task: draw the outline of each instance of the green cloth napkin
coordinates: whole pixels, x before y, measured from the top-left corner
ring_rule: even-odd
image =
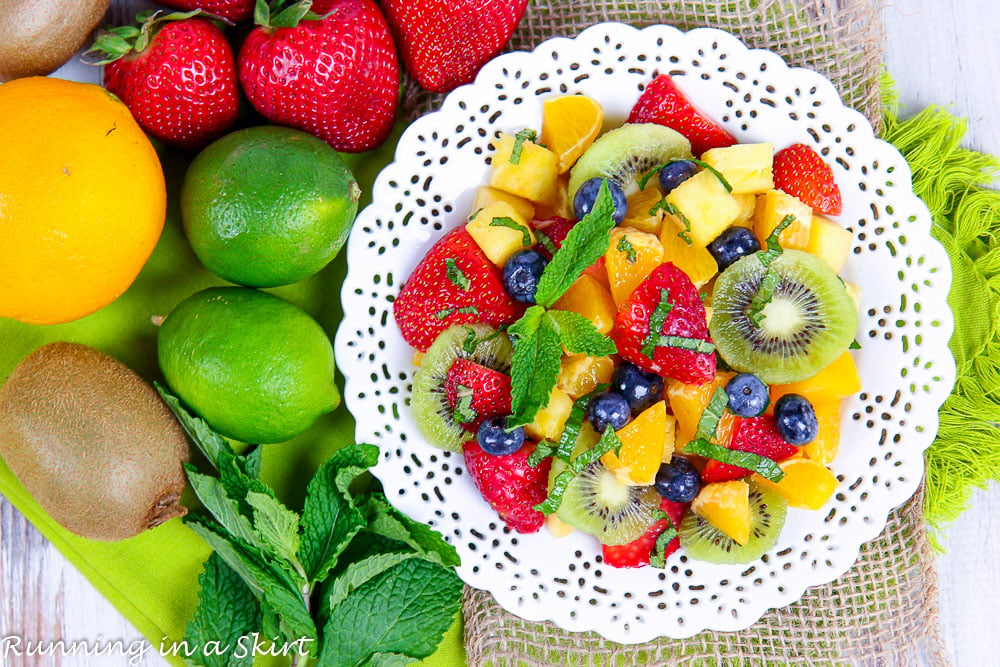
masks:
[[[178,519],[119,544],[95,542],[71,534],[50,518],[21,486],[7,467],[0,461],[0,492],[35,525],[50,542],[158,649],[162,642],[180,641],[197,604],[197,578],[211,549]],[[91,345],[119,359],[148,380],[163,381],[157,365],[154,315],[167,315],[184,297],[209,286],[225,283],[201,266],[187,243],[180,222],[178,196],[188,158],[166,149],[160,151],[170,197],[165,228],[153,255],[131,288],[117,301],[93,315],[65,325],[34,326],[0,318],[0,384],[21,360],[40,345],[54,341],[72,341]],[[344,405],[321,419],[307,432],[289,443],[266,446],[262,476],[290,507],[301,509],[306,485],[317,468],[338,448],[354,440],[354,421]],[[292,286],[270,290],[305,309],[318,320],[332,340],[341,319],[340,286],[347,269],[344,253],[317,275]],[[368,202],[375,174],[390,161],[401,128],[380,150],[361,156],[345,156],[364,190],[362,206]],[[465,664],[460,617],[446,636],[437,653],[422,664],[448,667]],[[183,664],[178,657],[170,661]]]

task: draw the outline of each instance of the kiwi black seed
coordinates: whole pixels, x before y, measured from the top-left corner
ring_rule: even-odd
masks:
[[[20,363],[0,390],[0,454],[19,481],[49,515],[67,529],[86,538],[108,541],[125,539],[187,512],[178,502],[187,480],[182,465],[189,457],[187,440],[180,425],[152,387],[120,362],[91,347],[70,343],[54,343],[39,348]]]
[[[676,158],[688,158],[692,157],[690,141],[677,132],[664,126],[653,124],[626,124],[599,137],[580,158],[572,169],[568,189],[569,200],[572,201],[577,189],[590,178],[603,177],[614,181],[621,185],[626,195],[630,195],[638,190],[637,180],[656,167]]]
[[[710,333],[722,358],[735,370],[753,373],[767,384],[797,382],[813,376],[847,350],[857,332],[858,320],[855,305],[838,276],[822,259],[802,251],[786,250],[769,265],[781,277],[773,296],[761,312],[764,318],[759,325],[751,321],[750,306],[768,270],[756,254],[742,258],[728,268],[717,278],[712,295],[713,314],[710,323]]]
[[[684,547],[686,555],[691,559],[720,564],[745,564],[756,560],[774,546],[784,525],[787,513],[787,501],[775,491],[751,483],[749,491],[749,499],[751,516],[749,541],[742,546],[730,537],[693,512],[688,512],[679,527],[680,544]]]
[[[461,445],[473,436],[455,419],[454,411],[449,404],[445,390],[445,384],[449,370],[456,359],[463,358],[506,374],[510,374],[512,346],[508,336],[485,324],[454,325],[441,333],[423,356],[420,367],[415,374],[411,396],[411,408],[418,427],[431,444],[446,450],[461,452]]]

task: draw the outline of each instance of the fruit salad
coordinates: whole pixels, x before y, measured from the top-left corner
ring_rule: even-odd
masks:
[[[577,94],[545,100],[541,132],[528,128],[496,138],[489,183],[478,188],[467,222],[446,233],[420,262],[394,302],[394,317],[405,340],[416,349],[411,406],[416,423],[432,445],[462,453],[474,484],[511,530],[528,533],[545,528],[558,538],[576,529],[595,537],[607,565],[618,567],[663,566],[667,557],[682,545],[688,557],[718,563],[750,563],[774,546],[790,506],[818,510],[839,485],[830,469],[839,448],[841,401],[861,390],[850,348],[856,347],[858,289],[839,277],[854,239],[836,220],[843,203],[831,169],[813,149],[803,144],[777,148],[769,143],[742,144],[695,107],[668,74],[649,82],[625,125],[601,134],[604,113],[598,102]]]

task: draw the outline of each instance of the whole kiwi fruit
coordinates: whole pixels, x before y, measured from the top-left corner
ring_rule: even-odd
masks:
[[[91,539],[107,541],[126,539],[187,512],[178,502],[187,482],[182,463],[189,459],[188,443],[182,428],[152,387],[126,366],[94,348],[74,343],[52,343],[35,350],[19,364],[0,389],[0,455],[22,484],[48,514],[68,530]]]
[[[1,0],[0,5],[0,83],[22,77],[49,74],[65,63],[81,48],[107,11],[111,0]]]

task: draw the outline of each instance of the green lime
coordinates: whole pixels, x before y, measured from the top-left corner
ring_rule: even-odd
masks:
[[[181,213],[186,234],[196,255],[206,267],[224,279],[247,286],[272,287],[294,283],[319,271],[335,257],[346,241],[355,217],[361,189],[337,152],[320,139],[300,131],[284,127],[264,126],[245,129],[226,135],[203,150],[192,163],[185,176],[181,192]]]
[[[218,287],[204,290],[187,298],[166,317],[158,332],[158,356],[160,367],[169,386],[184,402],[223,435],[248,443],[274,443],[289,440],[304,431],[321,415],[331,411],[340,404],[340,394],[334,382],[335,362],[330,340],[318,323],[300,308],[269,293],[241,287]]]

